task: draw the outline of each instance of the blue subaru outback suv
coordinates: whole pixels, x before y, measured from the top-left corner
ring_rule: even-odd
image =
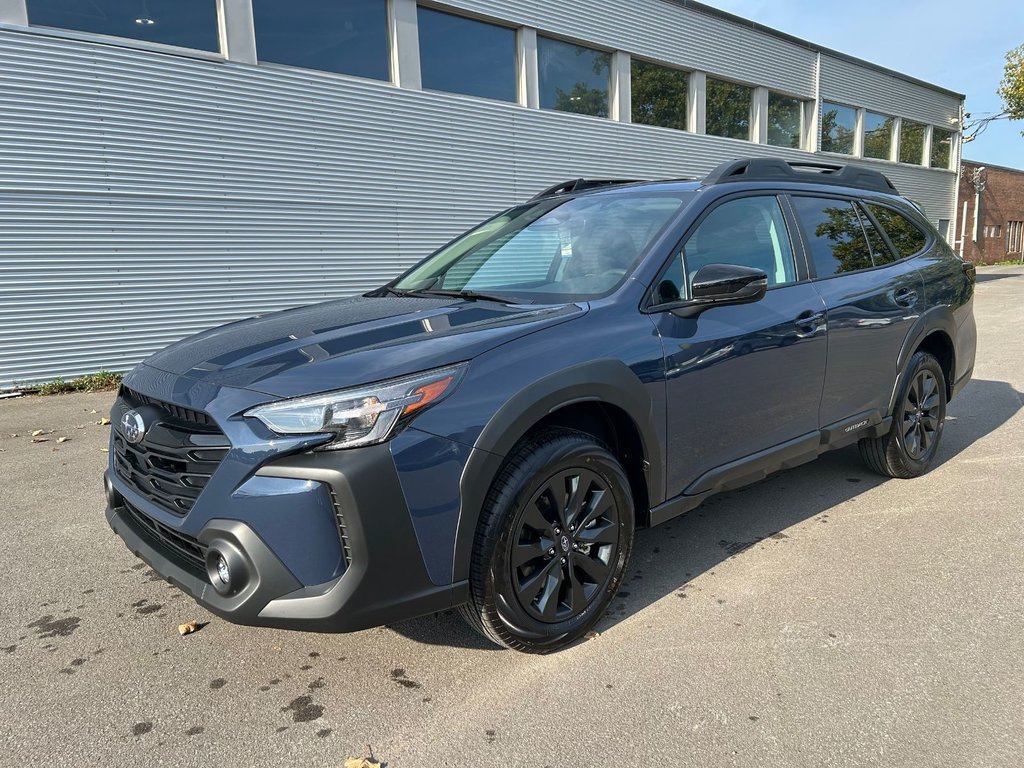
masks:
[[[934,463],[948,401],[969,381],[975,356],[974,272],[882,174],[852,166],[795,165],[771,158],[728,162],[701,181],[621,182],[579,180],[556,186],[459,237],[389,284],[365,295],[266,315],[201,333],[155,354],[126,376],[113,409],[110,461],[105,478],[108,522],[134,553],[214,613],[237,623],[317,631],[352,631],[454,607],[493,642],[541,654],[566,646],[593,626],[612,599],[627,569],[634,532],[691,510],[708,497],[856,441],[869,468],[894,478],[920,476]]]

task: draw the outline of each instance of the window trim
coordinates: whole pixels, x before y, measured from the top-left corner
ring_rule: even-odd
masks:
[[[640,310],[642,314],[660,314],[690,304],[693,299],[688,296],[672,302],[657,304],[653,303],[653,291],[670,269],[674,260],[682,256],[685,243],[688,239],[710,214],[719,207],[732,201],[750,197],[775,197],[778,204],[785,223],[795,270],[795,279],[791,282],[767,286],[767,291],[790,287],[808,281],[806,258],[798,258],[798,244],[793,237],[793,227],[796,222],[789,214],[787,207],[789,201],[784,201],[785,193],[777,189],[767,188],[756,190],[748,190],[724,195],[712,201],[686,228],[676,240],[654,278],[645,288]],[[689,295],[691,285],[687,282],[684,289]]]
[[[918,257],[929,249],[935,242],[929,231],[923,229],[910,217],[896,208],[871,198],[860,197],[831,193],[819,193],[811,191],[795,191],[785,193],[788,198],[803,197],[842,200],[850,203],[860,215],[868,214],[870,220],[877,228],[894,256],[900,256],[900,252],[891,241],[885,228],[880,225],[871,213],[867,205],[878,205],[893,211],[907,219],[925,236],[925,244],[922,249],[908,256],[897,258],[893,261],[885,264],[875,265],[872,252],[873,266],[861,269],[834,273],[823,277],[817,275],[811,252],[810,245],[806,240],[803,224],[796,213],[796,208],[789,199],[804,247],[810,273],[809,282],[829,280],[849,275],[860,274],[892,267],[901,263]],[[872,249],[862,223],[861,228],[870,254]]]

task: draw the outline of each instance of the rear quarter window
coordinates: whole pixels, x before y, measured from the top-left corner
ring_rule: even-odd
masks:
[[[874,266],[870,247],[864,233],[858,212],[851,201],[838,199],[794,196],[792,202],[805,237],[815,269],[816,278],[825,278],[838,274],[868,269]]]
[[[927,241],[927,235],[907,217],[892,209],[882,206],[868,203],[867,207],[885,231],[901,259],[917,254],[924,249]]]

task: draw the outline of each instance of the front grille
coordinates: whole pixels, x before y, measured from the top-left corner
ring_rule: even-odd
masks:
[[[176,515],[186,515],[231,447],[226,437],[206,414],[145,397],[126,389],[122,389],[122,399],[114,408],[114,466],[117,474],[147,499]],[[133,407],[139,410],[148,425],[143,440],[136,444],[129,444],[121,434],[118,415]]]
[[[201,579],[207,579],[205,563],[206,548],[195,538],[179,532],[148,516],[125,501],[124,506],[128,513],[128,521],[138,534],[148,539],[155,548]]]

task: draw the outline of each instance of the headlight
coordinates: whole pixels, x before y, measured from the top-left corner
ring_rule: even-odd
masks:
[[[334,433],[337,438],[323,448],[334,449],[349,448],[379,443],[387,439],[402,418],[435,404],[454,391],[464,372],[466,364],[462,363],[409,376],[336,392],[288,400],[258,407],[246,412],[245,416],[258,419],[274,432],[284,435]]]

